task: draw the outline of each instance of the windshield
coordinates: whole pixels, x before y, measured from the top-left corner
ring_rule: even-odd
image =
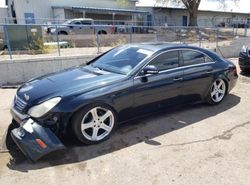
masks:
[[[94,67],[100,68],[100,69],[113,72],[124,74],[128,74],[139,64],[146,58],[152,55],[153,51],[133,46],[123,46],[114,49],[110,51],[95,61],[92,65]]]
[[[72,20],[68,20],[62,23],[64,25],[70,24],[72,21]]]

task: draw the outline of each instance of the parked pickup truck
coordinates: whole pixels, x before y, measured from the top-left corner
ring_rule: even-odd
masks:
[[[62,35],[77,34],[103,34],[114,33],[115,30],[113,26],[111,25],[95,25],[93,19],[85,18],[78,18],[76,19],[71,19],[65,22],[60,25],[56,26],[55,25],[51,25],[46,28],[46,32],[49,34],[58,34]]]

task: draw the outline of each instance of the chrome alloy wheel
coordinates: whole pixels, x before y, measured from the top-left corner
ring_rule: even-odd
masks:
[[[221,79],[216,79],[218,80],[215,80],[212,86],[211,91],[211,97],[213,101],[217,103],[221,101],[224,97],[226,92],[226,86],[225,82]]]
[[[85,114],[81,122],[81,131],[84,137],[88,140],[93,141],[97,141],[101,140],[107,136],[108,135],[109,135],[112,130],[114,126],[114,117],[113,112],[108,109],[101,107],[94,107]]]

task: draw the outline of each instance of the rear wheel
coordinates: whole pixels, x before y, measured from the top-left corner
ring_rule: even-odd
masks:
[[[97,33],[100,35],[102,34],[105,35],[108,33],[106,31],[102,30]]]
[[[76,114],[73,119],[73,130],[78,139],[85,144],[95,144],[103,141],[109,137],[111,135],[115,128],[116,124],[116,116],[113,110],[109,107],[105,105],[94,104],[83,109]]]
[[[224,98],[226,94],[227,87],[225,81],[223,79],[219,78],[217,79],[213,82],[213,83],[207,96],[207,102],[210,104],[219,104]]]
[[[58,35],[67,35],[69,34],[65,31],[60,31],[59,30]]]

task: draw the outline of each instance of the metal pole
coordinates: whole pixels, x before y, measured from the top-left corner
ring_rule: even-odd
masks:
[[[130,28],[130,38],[129,42],[132,43],[132,25]]]
[[[236,32],[235,36],[237,36],[238,32],[238,24],[237,22]]]
[[[57,28],[57,24],[56,26],[56,33],[57,41],[58,55],[61,56],[60,49],[60,45],[59,40],[60,42],[58,33]]]
[[[9,52],[10,59],[12,59],[12,53],[10,44],[9,40],[8,31],[6,25],[4,25],[4,31],[5,39],[7,43],[8,52]]]
[[[219,29],[217,27],[216,34],[216,50],[218,50],[218,45],[219,47],[218,41],[219,37],[218,33],[219,35]]]
[[[156,30],[155,36],[155,40],[157,43],[158,39],[158,30]]]
[[[97,54],[101,53],[100,52],[100,46],[99,35],[97,31],[96,30],[96,35],[97,49]]]
[[[201,47],[201,43],[202,37],[200,29],[198,27],[199,35],[199,47]]]
[[[176,32],[177,34],[178,32],[178,39],[181,44],[182,42],[181,37],[181,33],[180,29],[175,28],[177,29]]]
[[[244,33],[245,38],[247,35],[247,25],[245,23],[244,28],[245,28]]]

